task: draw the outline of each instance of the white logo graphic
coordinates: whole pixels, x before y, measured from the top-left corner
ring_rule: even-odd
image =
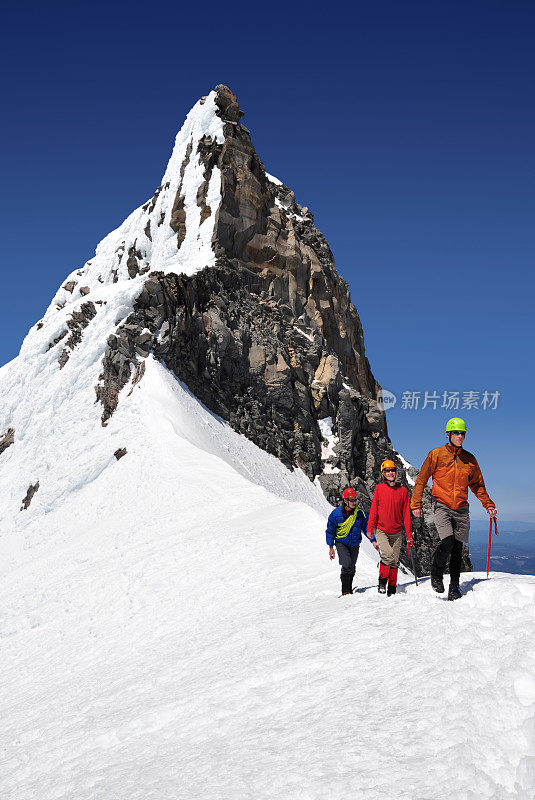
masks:
[[[378,405],[381,410],[385,411],[395,406],[397,399],[396,395],[388,390],[383,389],[379,392],[377,401]]]

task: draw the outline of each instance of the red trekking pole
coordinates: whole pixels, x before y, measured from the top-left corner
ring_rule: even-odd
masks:
[[[491,545],[492,527],[492,523],[494,520],[495,532],[498,537],[499,535],[496,517],[491,517],[489,523],[489,536],[488,543],[487,566],[487,578],[489,577],[490,561]]]

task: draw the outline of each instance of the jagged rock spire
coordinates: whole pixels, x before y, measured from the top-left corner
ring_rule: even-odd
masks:
[[[173,246],[173,256],[149,262],[149,248],[145,247],[137,275],[150,266],[150,274],[134,303],[134,312],[109,339],[97,395],[104,407],[103,420],[106,424],[117,405],[122,387],[130,380],[135,363],[150,351],[169,366],[208,406],[229,421],[231,425],[289,465],[302,467],[311,479],[318,477],[328,495],[334,495],[350,481],[358,487],[366,503],[378,462],[392,450],[387,433],[385,416],[377,401],[379,388],[365,355],[362,328],[346,282],[338,275],[329,245],[314,224],[312,212],[298,204],[291,189],[268,174],[254,148],[236,97],[228,87],[221,85],[195,106],[179,134],[161,187],[144,207],[145,214],[162,219],[163,238]],[[204,269],[181,269],[184,247],[197,236],[205,257]],[[207,232],[211,230],[211,253],[207,255]],[[198,252],[192,262],[199,264]]]

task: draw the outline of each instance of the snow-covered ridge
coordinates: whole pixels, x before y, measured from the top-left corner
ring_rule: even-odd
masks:
[[[65,330],[73,312],[79,310],[83,303],[93,303],[97,308],[96,321],[99,316],[99,304],[110,303],[116,308],[118,320],[128,314],[149,270],[191,274],[213,264],[215,256],[211,245],[217,208],[221,198],[219,169],[214,166],[207,189],[206,203],[211,209],[211,215],[201,223],[201,209],[197,202],[197,193],[204,180],[203,167],[197,151],[200,140],[206,136],[219,143],[224,141],[222,120],[217,115],[216,94],[213,90],[207,97],[198,101],[189,113],[176,138],[174,148],[159,188],[153,198],[132,212],[118,228],[108,234],[97,246],[95,255],[80,268],[68,275],[56,293],[42,320],[32,328],[22,347],[21,354],[26,357],[30,351],[46,349]],[[178,247],[177,234],[171,226],[171,217],[176,196],[180,192],[184,199],[185,221],[185,237]]]
[[[405,475],[408,482],[410,486],[414,486],[415,482],[415,478],[409,474],[409,470],[413,472],[417,472],[413,465],[405,459],[397,452],[397,455],[403,466],[405,470]]]
[[[284,186],[283,182],[274,176],[266,172],[266,176],[270,182],[278,186]]]
[[[95,394],[108,337],[130,313],[150,270],[191,274],[215,263],[212,242],[217,209],[220,202],[220,171],[214,166],[205,193],[205,204],[209,213],[203,222],[196,195],[206,178],[198,151],[199,143],[205,136],[218,143],[223,143],[223,121],[217,116],[216,93],[212,92],[192,108],[179,132],[160,187],[152,199],[131,213],[123,223],[100,242],[93,257],[65,278],[42,319],[33,327],[23,342],[19,356],[0,370],[0,437],[9,429],[15,430],[15,443],[3,455],[3,471],[0,477],[2,512],[18,526],[21,501],[28,487],[39,481],[39,489],[27,514],[47,512],[72,488],[72,476],[65,467],[68,459],[78,463],[79,475],[74,485],[81,485],[103,467],[111,453],[101,428]],[[171,225],[173,210],[180,196],[185,221],[179,235]],[[107,456],[92,450],[106,445]]]

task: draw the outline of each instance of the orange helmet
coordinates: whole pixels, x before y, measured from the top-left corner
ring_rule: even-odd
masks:
[[[392,460],[386,460],[382,462],[380,470],[381,470],[381,474],[384,470],[390,469],[394,469],[397,470],[397,468],[395,464]]]

